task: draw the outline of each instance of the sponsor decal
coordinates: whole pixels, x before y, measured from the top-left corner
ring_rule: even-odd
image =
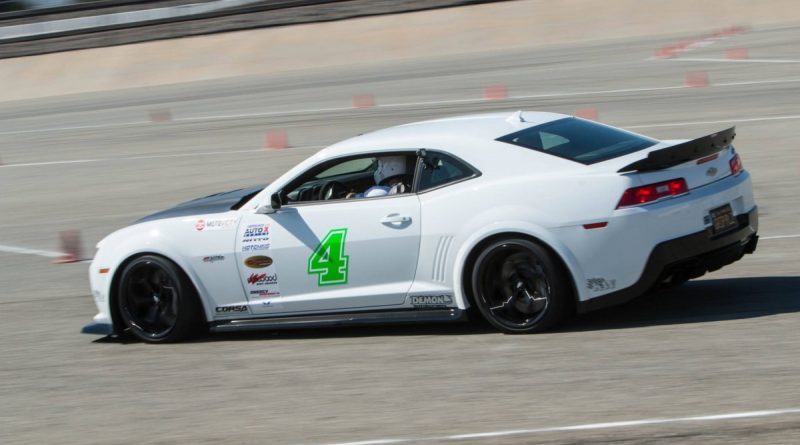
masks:
[[[246,238],[242,240],[242,243],[253,243],[257,242],[259,243],[263,243],[270,240],[270,238],[268,237],[256,237],[254,238]]]
[[[244,245],[242,248],[242,252],[247,252],[264,250],[268,250],[272,247],[270,243],[266,243],[264,244],[254,244]]]
[[[217,306],[214,311],[219,314],[224,313],[237,313],[248,312],[248,307],[245,305],[231,305],[227,306]]]
[[[256,268],[256,269],[268,267],[274,263],[271,257],[260,255],[255,256],[250,256],[244,260],[244,265],[250,268]]]
[[[207,220],[205,224],[206,226],[206,230],[219,230],[232,229],[235,227],[237,219],[233,218],[229,218],[227,219],[217,219]]]
[[[229,218],[227,219],[199,219],[195,221],[195,229],[198,231],[219,230],[234,229],[237,221],[235,218]]]
[[[269,237],[269,224],[253,224],[246,227],[243,237],[246,239],[249,238],[261,237],[266,241]]]
[[[262,290],[252,290],[248,293],[252,296],[257,296],[265,298],[276,297],[280,296],[280,293],[278,291]]]
[[[266,300],[260,302],[260,307],[263,309],[275,309],[282,308],[282,304],[279,302],[275,300]]]
[[[267,275],[267,273],[251,273],[247,280],[247,283],[253,285],[265,285],[276,284],[278,280],[277,274]]]
[[[441,294],[437,295],[426,295],[410,296],[410,303],[417,307],[430,307],[445,306],[453,304],[453,299],[452,295],[446,294]]]
[[[590,278],[586,280],[586,285],[588,289],[595,292],[614,289],[616,284],[616,279],[607,280],[604,278]]]
[[[209,256],[204,256],[202,259],[203,262],[209,263],[213,263],[217,261],[222,261],[226,260],[224,255],[211,255]]]

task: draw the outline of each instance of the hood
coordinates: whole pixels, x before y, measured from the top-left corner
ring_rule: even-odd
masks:
[[[267,185],[261,185],[214,194],[182,203],[175,206],[152,214],[139,219],[136,223],[168,218],[184,216],[199,215],[225,212],[238,209],[259,192],[264,189]]]

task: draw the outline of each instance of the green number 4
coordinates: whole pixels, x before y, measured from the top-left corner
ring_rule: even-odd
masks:
[[[348,256],[344,255],[344,250],[347,228],[331,229],[308,258],[308,274],[318,274],[318,286],[331,285],[346,284],[348,279]]]

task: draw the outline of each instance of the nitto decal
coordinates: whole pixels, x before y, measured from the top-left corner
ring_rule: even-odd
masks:
[[[217,261],[224,261],[225,257],[226,256],[220,255],[212,255],[210,256],[206,256],[202,258],[202,261],[208,263],[213,263]]]
[[[415,306],[444,306],[453,304],[453,299],[452,295],[444,294],[439,295],[430,295],[410,296],[410,303]]]
[[[259,244],[243,245],[242,250],[242,252],[247,252],[265,250],[269,250],[271,246],[270,242],[265,244]]]
[[[218,306],[214,309],[216,313],[235,313],[248,312],[248,309],[246,305],[232,305],[228,306]]]
[[[615,279],[607,280],[604,278],[591,278],[587,280],[586,285],[589,290],[597,292],[598,291],[610,290],[615,288],[616,281]]]
[[[308,275],[318,274],[318,286],[331,285],[346,284],[348,280],[348,269],[349,257],[344,254],[346,236],[347,232],[347,228],[331,229],[308,258]]]
[[[244,260],[244,265],[250,268],[264,268],[268,267],[273,264],[273,260],[269,256],[258,255],[249,257]]]
[[[247,280],[247,283],[253,285],[265,285],[276,284],[278,280],[277,274],[268,275],[265,273],[251,273]]]

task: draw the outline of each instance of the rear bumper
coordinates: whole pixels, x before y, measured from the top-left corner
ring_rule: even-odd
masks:
[[[757,207],[753,207],[752,211],[737,216],[739,224],[736,229],[726,233],[714,236],[709,229],[658,244],[652,251],[640,278],[630,287],[584,301],[578,302],[578,312],[583,313],[596,310],[626,302],[645,293],[658,283],[671,276],[688,279],[699,277],[709,271],[713,271],[739,260],[745,254],[754,252],[757,246],[758,216]]]

